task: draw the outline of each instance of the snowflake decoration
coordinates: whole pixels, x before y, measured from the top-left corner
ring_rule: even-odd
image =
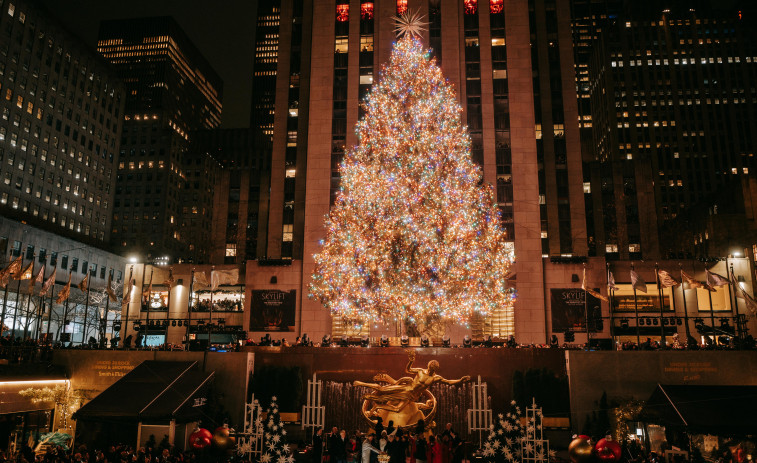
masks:
[[[270,463],[271,459],[272,458],[270,454],[266,453],[261,456],[261,463]]]

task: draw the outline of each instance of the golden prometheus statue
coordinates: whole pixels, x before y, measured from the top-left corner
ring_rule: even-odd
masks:
[[[380,416],[385,426],[391,420],[396,427],[407,428],[416,425],[419,420],[423,419],[426,427],[432,427],[437,407],[437,401],[428,389],[432,385],[437,382],[453,385],[470,380],[468,375],[456,380],[448,380],[435,373],[439,370],[439,364],[436,360],[432,360],[428,363],[427,368],[412,368],[416,352],[408,351],[409,360],[405,368],[405,372],[413,377],[402,377],[396,380],[384,373],[378,374],[373,377],[375,383],[368,383],[356,380],[352,385],[368,387],[373,390],[363,398],[362,413],[368,421],[375,424]]]

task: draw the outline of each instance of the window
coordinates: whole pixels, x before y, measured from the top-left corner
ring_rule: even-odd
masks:
[[[50,265],[54,266],[53,267],[57,265],[58,252],[52,252],[51,254]]]
[[[225,256],[228,257],[236,257],[237,253],[237,245],[234,243],[227,243],[226,245],[226,249]]]
[[[87,261],[83,261],[81,268],[81,273],[86,273],[88,267],[88,263]]]
[[[61,269],[67,269],[68,265],[68,256],[66,255],[62,255],[61,262]]]
[[[348,51],[348,38],[346,37],[339,37],[335,39],[335,53],[347,53]]]
[[[78,258],[73,258],[72,260],[71,271],[75,272],[78,270],[79,260]]]
[[[28,245],[27,247],[25,259],[28,260],[32,260],[34,257],[34,251],[35,247],[32,245]]]
[[[591,192],[591,183],[589,182],[584,182],[583,185],[583,190],[585,194],[590,194]]]
[[[40,248],[38,258],[38,262],[41,263],[45,263],[46,261],[46,249],[44,248]]]

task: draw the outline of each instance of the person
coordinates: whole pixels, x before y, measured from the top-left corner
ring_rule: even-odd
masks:
[[[323,451],[323,428],[317,428],[313,436],[313,441],[311,457],[312,455],[312,463],[321,463]]]
[[[394,421],[390,419],[386,428],[387,434],[390,435],[390,436],[395,434],[397,430],[397,429],[394,425]]]
[[[361,450],[362,463],[370,463],[372,454],[379,454],[380,452],[377,448],[373,446],[371,442],[372,438],[372,434],[366,434],[363,439],[362,443]]]
[[[443,463],[443,453],[442,455],[443,450],[441,444],[436,440],[435,436],[429,436],[428,441],[429,439],[430,454],[429,463]]]
[[[387,433],[384,429],[381,433],[380,438],[378,442],[378,446],[379,450],[383,453],[388,453],[387,448],[388,441],[387,437]]]
[[[374,428],[375,435],[380,437],[383,433],[384,429],[383,423],[383,419],[381,417],[377,417],[376,420]]]
[[[346,463],[347,459],[347,446],[348,442],[346,436],[346,432],[343,428],[339,433],[332,437],[330,449],[330,454],[333,461],[332,463]]]

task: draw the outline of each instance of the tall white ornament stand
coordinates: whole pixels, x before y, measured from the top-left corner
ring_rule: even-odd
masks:
[[[467,410],[468,426],[468,433],[469,435],[476,431],[479,433],[479,448],[483,443],[483,432],[488,432],[492,423],[492,410],[489,408],[487,383],[481,381],[481,378],[479,374],[477,381],[473,386],[472,399],[472,408]]]
[[[253,396],[251,402],[245,405],[245,415],[243,432],[238,440],[237,449],[237,453],[248,461],[258,460],[262,453],[263,437],[262,409],[258,402]]]
[[[322,390],[322,381],[316,379],[316,375],[314,372],[312,379],[308,381],[306,404],[302,407],[302,420],[301,429],[312,428],[310,434],[311,438],[316,428],[323,428],[325,421],[325,406],[321,406]]]
[[[545,463],[549,461],[550,457],[549,441],[543,438],[543,432],[542,419],[543,417],[542,408],[537,408],[535,398],[532,398],[532,404],[530,408],[526,407],[526,415],[527,423],[526,423],[524,436],[521,441],[521,459],[522,463]]]

